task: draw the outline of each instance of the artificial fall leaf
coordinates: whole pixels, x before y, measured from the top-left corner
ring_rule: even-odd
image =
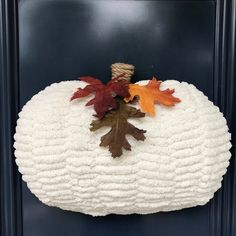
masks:
[[[114,98],[116,95],[124,97],[129,96],[128,87],[129,82],[126,80],[121,78],[125,75],[123,74],[118,77],[111,80],[105,85],[99,80],[95,78],[87,76],[85,77],[80,77],[80,80],[89,83],[84,89],[80,88],[75,92],[71,98],[71,100],[84,97],[92,93],[96,93],[95,94],[94,98],[89,101],[86,105],[86,106],[93,105],[96,113],[99,119],[103,118],[107,111],[117,108],[117,103],[115,99]]]
[[[112,110],[108,113],[105,116],[102,120],[96,120],[92,121],[90,130],[95,131],[103,127],[107,126],[111,126],[111,130],[106,134],[101,137],[101,141],[100,145],[105,147],[109,146],[109,150],[112,154],[112,157],[118,157],[122,155],[122,148],[127,150],[131,150],[131,146],[126,138],[127,133],[132,136],[137,140],[144,140],[145,138],[144,133],[147,131],[137,128],[128,122],[128,118],[140,118],[145,116],[145,114],[133,107],[129,106],[122,100],[118,99],[118,103],[119,106],[117,110]]]
[[[181,101],[179,98],[172,96],[175,91],[174,89],[167,89],[162,91],[160,90],[160,86],[162,82],[157,80],[154,76],[151,81],[149,81],[147,85],[130,84],[129,86],[129,90],[130,96],[126,98],[125,99],[126,102],[132,101],[136,95],[137,96],[139,97],[139,103],[141,108],[141,112],[148,113],[152,116],[156,116],[154,115],[156,114],[154,104],[157,103],[167,106],[174,106],[176,102],[177,103]]]

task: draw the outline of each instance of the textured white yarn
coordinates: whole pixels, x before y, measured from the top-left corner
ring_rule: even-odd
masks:
[[[69,100],[74,91],[79,87],[84,87],[85,83],[78,81],[67,81],[53,84],[37,94],[25,105],[20,113],[17,124],[14,144],[16,160],[23,178],[32,192],[43,202],[48,205],[97,216],[106,215],[111,213],[122,214],[138,213],[143,214],[181,209],[207,203],[213,196],[215,191],[221,187],[222,177],[225,173],[230,160],[230,137],[225,119],[217,107],[213,105],[203,93],[188,83],[170,80],[162,83],[161,89],[170,88],[175,88],[175,95],[183,101],[172,108],[156,105],[157,116],[153,118],[148,116],[144,118],[128,120],[140,129],[147,130],[145,142],[137,141],[131,137],[127,137],[132,147],[132,151],[124,150],[124,154],[119,158],[113,159],[107,148],[99,147],[100,137],[107,132],[110,128],[103,128],[95,132],[90,132],[89,128],[94,112],[92,107],[85,107],[88,97],[70,102]],[[148,81],[141,81],[140,84],[146,84]]]

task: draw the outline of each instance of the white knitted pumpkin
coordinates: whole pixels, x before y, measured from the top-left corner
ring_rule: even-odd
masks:
[[[70,102],[70,97],[78,87],[84,87],[86,83],[79,81],[67,81],[53,84],[37,94],[25,105],[20,113],[17,124],[14,144],[16,160],[23,178],[32,192],[43,202],[48,205],[97,216],[103,216],[111,213],[120,214],[128,214],[135,213],[144,214],[162,211],[170,211],[205,204],[211,199],[216,191],[221,185],[222,177],[225,173],[230,159],[230,137],[225,119],[217,107],[213,105],[203,93],[188,83],[168,80],[161,84],[161,89],[174,88],[176,97],[180,98],[181,102],[170,108],[158,105],[156,117],[146,117],[139,119],[129,119],[130,123],[145,131],[146,140],[143,142],[127,136],[132,147],[132,151],[123,150],[123,156],[113,159],[107,148],[99,146],[101,136],[107,132],[110,128],[103,128],[91,133],[89,128],[94,112],[93,107],[86,107],[85,103],[90,99],[88,97]],[[147,81],[142,81],[138,84],[147,84]]]

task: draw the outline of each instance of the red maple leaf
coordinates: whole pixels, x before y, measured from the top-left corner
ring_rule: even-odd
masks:
[[[121,78],[125,75],[123,74],[118,77],[111,80],[106,84],[104,84],[99,80],[90,76],[80,77],[80,80],[85,82],[89,84],[90,85],[85,86],[85,88],[80,88],[75,92],[71,98],[71,100],[84,97],[92,93],[96,93],[95,94],[94,98],[89,101],[86,105],[87,106],[94,105],[94,109],[99,119],[103,118],[107,111],[117,108],[118,105],[116,100],[113,98],[116,96],[126,97],[129,96],[128,86],[129,82],[126,80]]]

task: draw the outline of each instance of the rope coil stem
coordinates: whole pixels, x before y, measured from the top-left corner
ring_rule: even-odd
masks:
[[[124,74],[123,78],[128,80],[130,81],[132,76],[133,76],[135,68],[134,66],[130,64],[120,63],[115,63],[111,65],[112,75],[112,79],[117,77],[121,75],[122,74]]]

